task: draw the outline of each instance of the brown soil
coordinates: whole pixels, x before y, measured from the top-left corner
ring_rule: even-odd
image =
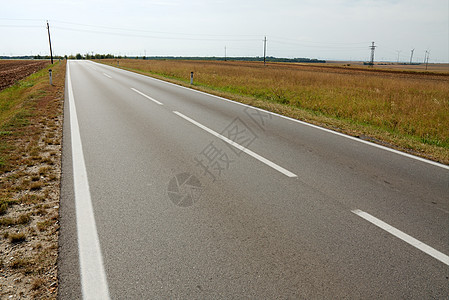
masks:
[[[43,68],[48,65],[48,61],[44,60],[35,61],[31,60],[0,60],[0,90],[2,90],[9,86]]]

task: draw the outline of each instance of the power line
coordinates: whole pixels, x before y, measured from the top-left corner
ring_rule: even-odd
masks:
[[[132,37],[147,38],[165,40],[180,40],[203,41],[242,42],[251,42],[260,40],[256,35],[243,35],[188,33],[156,31],[118,27],[70,22],[58,20],[52,20],[52,30],[63,30],[76,32],[80,32],[128,37]],[[362,42],[347,43],[303,41],[301,42],[297,39],[282,37],[278,37],[270,40],[274,43],[293,46],[294,47],[301,47],[319,49],[322,51],[325,49],[335,49],[336,51],[359,50],[364,49],[364,47],[357,47]],[[42,21],[38,19],[5,19],[3,20],[26,21]],[[61,24],[72,25],[74,26],[61,26]]]
[[[0,25],[0,27],[15,28],[43,28],[43,26],[39,26],[35,25],[34,26],[30,25]]]
[[[42,22],[46,20],[40,19],[22,19],[6,18],[0,18],[0,20],[13,21],[29,21]]]
[[[228,41],[241,42],[254,41],[258,41],[258,39],[235,39],[213,38],[198,38],[176,37],[172,37],[162,36],[150,35],[130,34],[114,32],[101,31],[84,29],[79,29],[64,27],[57,26],[53,26],[54,29],[57,29],[70,31],[81,32],[101,34],[114,35],[116,36],[133,37],[148,38],[168,40],[181,40],[204,41]]]
[[[332,47],[332,43],[328,44],[328,46],[310,45],[308,45],[304,43],[298,43],[288,42],[277,39],[269,39],[272,41],[276,43],[287,45],[297,46],[309,48],[318,48],[323,49],[321,48],[334,49],[344,49],[342,50],[351,49],[366,49],[365,47],[359,46],[361,47],[351,46],[344,46],[343,44],[340,46],[337,45],[333,46]],[[326,43],[318,43],[323,45]],[[359,43],[355,43],[353,44],[357,44]],[[351,43],[347,44],[350,45]]]
[[[128,28],[101,25],[97,25],[63,21],[59,20],[51,20],[53,24],[53,29],[58,29],[83,32],[95,33],[113,35],[123,36],[144,37],[164,39],[174,39],[197,40],[226,40],[217,37],[254,37],[254,39],[225,39],[231,41],[257,41],[257,35],[215,34],[189,33],[158,31],[147,30]],[[303,41],[296,39],[282,37],[278,37],[271,40],[278,43],[285,44],[296,45],[304,47],[317,48],[339,48],[362,49],[362,47],[355,47],[350,45],[360,45],[367,42],[340,43],[342,42],[325,42]],[[199,37],[214,37],[216,38],[189,38],[169,37],[165,36],[163,37],[152,35],[129,34],[117,32],[103,31],[64,26],[55,26],[54,23],[59,24],[63,24],[102,29],[128,32],[157,34]],[[14,19],[0,18],[0,20],[29,21],[42,21],[39,19]],[[325,45],[327,46],[315,46],[309,44]]]
[[[241,49],[248,50],[249,47],[256,53],[257,45],[260,41],[260,35],[240,34],[220,34],[155,31],[136,28],[128,28],[117,26],[110,26],[80,23],[57,20],[51,20],[52,26],[52,35],[58,34],[60,30],[67,31],[105,35],[162,40],[220,42],[233,49]],[[357,53],[366,53],[366,47],[362,46],[365,42],[311,41],[292,37],[270,36],[270,53],[275,53],[279,51],[288,51],[295,53],[308,51],[309,52],[326,54],[327,53],[335,53],[340,57],[346,52],[348,56]],[[41,19],[22,19],[0,18],[0,23],[0,27],[13,28],[41,28],[44,27],[35,23],[44,21]],[[384,53],[386,56],[391,57],[391,61],[400,61],[400,51],[384,46],[378,44],[370,46],[372,57],[370,63],[374,64],[374,49],[381,46],[378,56]],[[243,45],[251,45],[243,48],[239,48],[232,45],[233,42]],[[264,40],[264,57],[266,57],[266,46],[267,41],[265,35]],[[424,59],[425,64],[428,60],[428,53],[426,52]],[[409,59],[412,62],[414,52]],[[227,57],[227,49],[225,49],[225,56]]]
[[[270,36],[272,41],[274,39],[279,39],[291,41],[298,42],[302,44],[305,43],[317,44],[321,44],[332,45],[330,44],[337,45],[360,45],[368,43],[366,42],[324,42],[311,41],[295,39],[285,37],[275,36]]]
[[[203,36],[218,37],[216,36],[225,37],[256,37],[259,35],[241,35],[231,34],[233,35],[227,34],[213,34],[191,33],[168,32],[164,31],[157,31],[137,29],[129,28],[113,27],[109,26],[99,25],[86,24],[70,22],[53,20],[54,23],[58,23],[72,25],[87,27],[99,28],[104,29],[124,31],[133,32],[137,32],[157,34],[181,35],[190,36]]]

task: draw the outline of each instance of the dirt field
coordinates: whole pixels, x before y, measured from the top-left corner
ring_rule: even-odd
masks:
[[[0,91],[20,80],[43,68],[48,65],[49,61],[43,60],[33,61],[35,60],[0,60]]]

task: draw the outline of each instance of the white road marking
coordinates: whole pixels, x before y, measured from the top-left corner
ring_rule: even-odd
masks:
[[[105,73],[103,73],[103,75],[109,78],[113,78],[111,76]]]
[[[251,156],[265,164],[291,178],[297,177],[297,175],[272,162],[269,160],[246,148],[209,128],[186,116],[179,112],[173,111],[174,113],[195,125],[215,136],[227,143],[231,145],[245,153]]]
[[[355,137],[335,131],[299,120],[272,112],[256,107],[245,104],[218,96],[186,87],[155,78],[137,73],[121,69],[117,69],[116,67],[104,65],[113,69],[129,73],[152,80],[160,82],[198,93],[202,94],[242,106],[251,108],[260,111],[292,121],[310,127],[343,137],[358,142],[400,155],[445,169],[449,170],[449,165],[446,165],[433,161],[401,151],[377,144]]]
[[[67,62],[67,69],[68,97],[69,104],[71,133],[72,155],[74,187],[76,210],[76,217],[79,253],[81,282],[83,299],[109,299],[109,292],[107,280],[104,268],[103,261],[92,205],[81,140],[77,115],[70,75],[70,62]]]
[[[131,90],[132,90],[143,96],[152,101],[160,105],[162,105],[164,104],[155,99],[141,92],[134,88],[131,88]]]
[[[353,213],[359,216],[377,226],[393,235],[411,245],[431,256],[435,258],[441,262],[449,266],[449,256],[448,256],[441,252],[414,238],[377,218],[369,214],[358,209],[352,211]]]

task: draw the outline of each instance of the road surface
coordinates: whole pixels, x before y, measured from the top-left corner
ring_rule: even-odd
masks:
[[[417,299],[446,298],[449,292],[449,168],[310,125],[203,93],[112,67],[86,61],[69,61],[67,71],[63,156],[62,195],[60,209],[59,299],[118,299],[303,298],[402,298]]]

